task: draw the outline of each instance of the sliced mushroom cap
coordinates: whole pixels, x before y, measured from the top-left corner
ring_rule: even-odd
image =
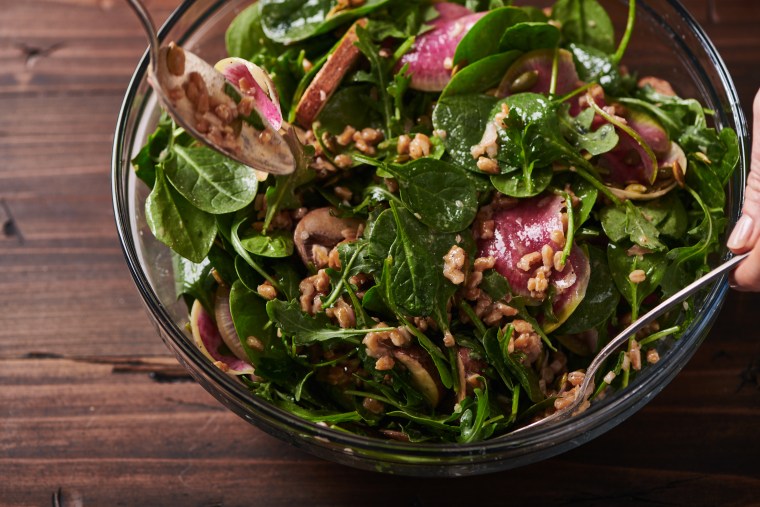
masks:
[[[445,391],[439,376],[431,358],[427,352],[418,346],[414,346],[404,349],[393,349],[393,356],[395,360],[404,365],[410,373],[412,383],[420,392],[432,407],[436,407],[445,393]]]
[[[314,245],[320,245],[330,250],[349,236],[351,231],[356,231],[362,223],[360,219],[348,218],[343,218],[336,216],[337,211],[332,207],[316,208],[308,213],[299,221],[294,231],[294,242],[299,254],[305,265],[314,264],[313,249]]]

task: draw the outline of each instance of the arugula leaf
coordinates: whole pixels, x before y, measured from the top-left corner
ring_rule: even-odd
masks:
[[[493,269],[489,269],[484,273],[483,278],[478,287],[489,295],[493,301],[499,301],[505,298],[507,295],[511,294],[511,288],[508,280],[497,271]]]
[[[659,239],[660,232],[655,225],[649,221],[640,208],[636,206],[630,201],[626,201],[623,205],[605,207],[600,213],[601,223],[606,235],[614,242],[619,242],[625,238],[629,238],[631,242],[648,249],[656,251],[666,250],[667,248]]]
[[[565,107],[560,110],[559,116],[561,129],[563,136],[567,139],[579,150],[584,150],[592,155],[596,156],[610,151],[616,147],[619,141],[619,137],[613,125],[609,124],[605,124],[593,131],[591,129],[591,123],[595,115],[593,108],[587,108],[574,118],[569,113],[569,108]]]
[[[371,332],[390,331],[396,328],[343,329],[333,325],[323,312],[312,317],[301,310],[300,305],[297,301],[285,302],[281,300],[275,299],[266,303],[266,312],[270,319],[274,322],[284,335],[292,337],[294,345],[298,346],[321,342],[325,342],[339,339],[357,345],[362,342],[358,337]]]
[[[473,415],[472,408],[468,408],[463,411],[460,421],[461,434],[458,440],[461,443],[470,443],[486,439],[493,431],[493,425],[486,425],[486,420],[490,413],[488,391],[487,386],[483,389],[477,388],[473,389],[476,397],[476,409]]]
[[[183,257],[196,263],[202,262],[206,257],[212,245],[217,232],[216,223],[214,216],[196,208],[191,204],[167,182],[161,167],[157,165],[154,186],[145,203],[146,221],[151,231],[156,238]]]

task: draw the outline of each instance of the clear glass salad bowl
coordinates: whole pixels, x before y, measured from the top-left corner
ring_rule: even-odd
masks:
[[[344,433],[306,421],[251,395],[245,386],[210,363],[197,348],[186,328],[189,314],[185,305],[176,299],[170,250],[154,238],[145,223],[144,202],[150,190],[136,178],[130,162],[154,128],[160,112],[147,81],[148,55],[140,61],[124,98],[115,135],[112,174],[113,207],[121,245],[135,283],[159,335],[193,377],[225,406],[260,429],[322,458],[363,469],[418,476],[451,476],[486,473],[511,468],[545,459],[578,446],[619,424],[653,398],[676,376],[708,334],[728,290],[725,280],[697,297],[698,316],[678,341],[664,341],[659,347],[660,362],[643,370],[627,388],[594,404],[585,412],[561,423],[473,444],[423,444],[381,440]],[[735,128],[740,140],[740,164],[728,188],[729,231],[737,219],[743,198],[745,161],[748,151],[748,132],[735,88],[724,64],[709,38],[677,0],[639,1],[636,30],[623,63],[640,74],[657,76],[675,83],[681,96],[697,98],[714,113],[714,126]],[[224,32],[234,16],[251,2],[247,0],[187,0],[170,17],[160,31],[162,41],[175,41],[211,63],[225,57]],[[625,20],[627,1],[604,2],[620,33]]]

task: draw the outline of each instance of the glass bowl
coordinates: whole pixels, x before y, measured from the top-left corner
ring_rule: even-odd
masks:
[[[680,371],[709,332],[728,290],[725,279],[698,297],[698,316],[679,340],[663,342],[659,350],[662,360],[655,366],[643,369],[627,388],[593,404],[590,409],[567,421],[476,444],[414,444],[355,436],[302,420],[252,395],[243,385],[211,364],[195,346],[185,326],[189,317],[186,306],[175,298],[170,251],[153,237],[145,223],[144,204],[149,189],[136,178],[129,162],[153,130],[159,115],[156,99],[146,81],[148,61],[146,54],[138,65],[125,96],[118,121],[113,149],[112,174],[113,205],[119,237],[131,274],[159,335],[197,382],[232,411],[264,431],[322,458],[359,468],[399,474],[423,476],[453,476],[485,473],[511,468],[542,460],[583,444],[622,422],[660,392]],[[642,75],[654,75],[674,82],[681,96],[699,98],[706,107],[715,111],[714,126],[735,128],[740,140],[741,163],[729,185],[727,211],[731,228],[738,218],[742,203],[749,136],[737,94],[726,67],[711,42],[689,13],[676,0],[649,0],[639,2],[636,29],[624,62]],[[251,0],[188,0],[179,7],[160,30],[160,40],[175,41],[212,63],[225,56],[224,33],[231,20]],[[605,2],[620,34],[625,20],[627,1]]]

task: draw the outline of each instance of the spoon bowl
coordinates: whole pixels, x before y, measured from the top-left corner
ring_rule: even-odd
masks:
[[[148,80],[162,105],[175,122],[198,141],[234,160],[262,172],[280,175],[292,173],[296,166],[295,158],[284,135],[272,126],[250,100],[244,112],[242,93],[208,62],[172,43],[161,48],[153,24],[147,11],[139,0],[127,0],[140,20],[150,42],[150,63]]]

